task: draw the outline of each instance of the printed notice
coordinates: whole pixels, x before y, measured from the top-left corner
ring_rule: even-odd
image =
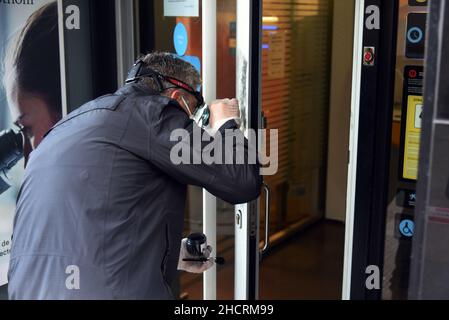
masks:
[[[418,175],[419,154],[420,148],[420,140],[422,124],[423,104],[423,96],[408,96],[408,106],[406,132],[405,137],[404,160],[404,169],[403,176],[405,179],[416,180]]]
[[[164,16],[169,17],[199,17],[199,0],[164,0]]]
[[[283,78],[285,74],[285,58],[286,56],[285,51],[286,45],[285,32],[273,32],[269,34],[268,50],[268,75],[270,79],[276,79]]]
[[[402,148],[401,146],[402,159],[401,178],[407,180],[417,180],[418,176],[419,157],[420,149],[420,140],[422,127],[423,111],[423,91],[424,69],[422,66],[406,66],[404,70],[404,90],[403,107],[402,134]]]

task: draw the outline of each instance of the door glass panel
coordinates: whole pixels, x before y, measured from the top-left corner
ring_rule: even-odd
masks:
[[[326,190],[328,186],[328,148],[331,105],[338,109],[339,115],[333,123],[341,128],[339,134],[343,135],[339,142],[334,142],[333,148],[339,152],[343,161],[337,165],[343,178],[330,184],[332,195],[339,194],[346,199],[347,159],[349,129],[350,92],[340,85],[345,82],[347,88],[351,87],[353,16],[353,2],[347,1],[334,9],[335,2],[329,0],[287,1],[263,0],[262,94],[262,108],[266,129],[279,129],[278,149],[279,155],[279,171],[273,176],[266,176],[265,181],[271,189],[270,226],[271,241],[274,246],[283,243],[262,261],[260,272],[260,299],[293,299],[316,298],[337,299],[341,296],[344,226],[340,223],[334,225],[324,220],[326,212]],[[339,26],[339,40],[350,44],[341,51],[333,52],[334,25]],[[338,14],[337,18],[352,22],[347,27],[333,20],[334,14]],[[341,89],[336,96],[331,96],[331,83]],[[263,197],[260,202],[263,227],[263,213],[266,207]],[[344,200],[339,214],[344,221]],[[338,75],[331,80],[331,72],[334,67]],[[338,70],[330,61],[338,62],[342,67]],[[268,140],[266,149],[270,150],[270,144],[277,142]],[[325,269],[332,264],[331,270]]]
[[[326,171],[329,107],[329,92],[331,45],[332,0],[318,0],[306,2],[263,0],[263,44],[262,67],[262,108],[267,129],[279,129],[279,169],[276,175],[264,178],[272,191],[270,214],[271,221],[270,234],[277,233],[292,225],[299,225],[323,217],[325,205]],[[261,203],[261,212],[264,212],[264,203]],[[274,143],[269,140],[267,144]]]
[[[236,79],[236,0],[217,0],[217,99],[235,97]],[[224,257],[226,262],[224,266],[217,266],[217,299],[234,299],[234,206],[217,198],[217,247],[211,255]],[[182,281],[189,279],[182,288],[189,295],[189,299],[202,299],[202,276],[194,276],[187,274],[182,274]],[[201,218],[202,208],[199,203],[195,209],[191,208],[187,221],[194,223],[197,230],[202,231]],[[192,202],[199,202],[194,199],[201,199],[202,193],[202,189],[191,187],[192,193],[188,200]],[[187,233],[195,230],[186,226],[185,231]],[[200,212],[200,215],[193,215],[193,211]]]
[[[340,299],[341,293],[343,255],[344,225],[340,222],[334,224],[328,220],[331,212],[340,217],[338,221],[344,221],[345,201],[340,199],[346,199],[347,161],[351,84],[354,1],[337,2],[328,0],[292,1],[263,0],[262,94],[262,109],[267,129],[279,129],[278,151],[279,155],[279,169],[276,175],[264,177],[271,191],[270,222],[270,237],[273,245],[282,244],[262,261],[260,272],[260,298],[265,299],[305,299],[309,298]],[[330,122],[336,135],[334,143],[339,145],[331,152],[329,148],[329,132]],[[328,158],[329,152],[332,157],[334,174],[329,176]],[[335,200],[327,204],[327,195],[340,202],[340,209],[334,209]],[[339,43],[346,43],[347,47],[332,46],[337,35]],[[260,202],[261,214],[266,209],[263,197]],[[261,238],[263,238],[263,216],[261,226]],[[267,150],[274,141],[267,141]],[[341,179],[335,180],[335,170]],[[331,86],[335,88],[332,95]]]
[[[140,54],[144,54],[155,51],[170,52],[190,61],[194,61],[199,72],[201,73],[201,66],[202,50],[201,37],[202,31],[201,8],[199,8],[199,16],[194,17],[176,16],[170,16],[164,15],[164,1],[142,0],[138,2],[138,14],[139,20],[137,25],[139,32],[139,39],[137,47]],[[195,187],[189,187],[185,212],[184,227],[184,237],[195,232],[202,232],[202,189]],[[175,294],[183,298],[191,298],[202,299],[202,275],[197,275],[180,272],[178,276],[171,285]],[[176,10],[172,13],[183,15],[188,13],[181,10]]]
[[[217,98],[232,98],[236,96],[236,18],[237,14],[236,9],[236,0],[217,0]],[[225,258],[226,262],[225,266],[217,266],[217,299],[234,299],[234,260],[235,236],[234,231],[235,219],[234,206],[217,198],[217,255]]]

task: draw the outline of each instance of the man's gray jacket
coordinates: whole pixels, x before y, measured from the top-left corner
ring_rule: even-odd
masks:
[[[129,84],[114,94],[102,97],[83,106],[60,121],[48,134],[36,150],[32,152],[18,200],[14,226],[9,274],[9,298],[14,299],[175,299],[170,286],[175,276],[182,236],[187,184],[203,187],[216,196],[233,204],[247,202],[258,197],[261,184],[258,165],[183,164],[177,165],[170,160],[170,151],[177,141],[171,141],[170,136],[174,129],[186,129],[191,137],[198,128],[176,101],[157,94],[137,84]],[[246,140],[243,144],[234,139],[233,152],[240,148],[247,154],[251,148]],[[238,128],[233,120],[225,124],[219,131]],[[229,153],[225,148],[224,138],[222,151]],[[192,153],[199,152],[193,148]]]

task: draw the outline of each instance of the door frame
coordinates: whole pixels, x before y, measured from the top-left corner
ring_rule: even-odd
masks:
[[[389,171],[393,109],[397,44],[397,29],[399,6],[399,1],[383,0],[357,0],[355,44],[353,91],[351,130],[350,157],[348,180],[347,223],[346,231],[343,294],[343,299],[370,300],[381,300],[382,290],[370,290],[366,288],[367,267],[374,266],[383,274],[385,227],[388,198]],[[367,10],[369,6],[376,6],[380,11],[380,28],[369,30],[365,24],[365,20],[371,13]],[[365,47],[375,47],[374,65],[363,65],[363,51]]]
[[[348,174],[346,216],[344,263],[343,273],[342,300],[350,300],[351,288],[352,260],[353,256],[354,217],[354,213],[356,182],[357,171],[359,127],[360,93],[362,69],[362,65],[360,59],[360,54],[363,50],[363,38],[365,7],[365,0],[356,0],[355,9],[354,29],[353,62],[351,110],[350,131]]]
[[[246,120],[246,135],[250,140],[252,136],[247,134],[250,129],[257,131],[262,126],[261,109],[261,61],[262,39],[262,0],[241,1],[237,0],[237,70],[236,74],[237,96]],[[259,200],[235,206],[235,272],[234,285],[235,291],[234,295],[236,300],[257,300],[259,296],[259,264],[260,260],[259,245]],[[257,146],[257,141],[249,141]]]
[[[126,77],[136,58],[135,27],[135,19],[139,19],[134,15],[134,1],[124,0],[115,0],[114,6],[115,8],[116,45],[117,67],[117,79],[118,87],[124,86]]]
[[[217,98],[217,7],[217,0],[202,0],[202,71],[203,83],[202,88],[204,98],[207,104],[213,101]],[[203,231],[207,238],[208,244],[217,249],[217,199],[211,194],[203,188],[203,198],[202,202],[203,212]],[[203,274],[203,300],[217,300],[217,269],[215,265]]]

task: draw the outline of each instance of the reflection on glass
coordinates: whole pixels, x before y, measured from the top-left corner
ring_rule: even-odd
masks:
[[[265,179],[272,192],[271,205],[271,234],[276,233],[291,225],[312,219],[322,218],[324,211],[326,166],[329,105],[329,91],[332,7],[330,0],[312,1],[304,4],[293,1],[280,1],[264,0],[263,5],[262,104],[262,108],[268,129],[279,129],[279,172],[274,176],[269,176]],[[270,140],[265,147],[269,150]],[[261,211],[265,210],[263,202]]]

